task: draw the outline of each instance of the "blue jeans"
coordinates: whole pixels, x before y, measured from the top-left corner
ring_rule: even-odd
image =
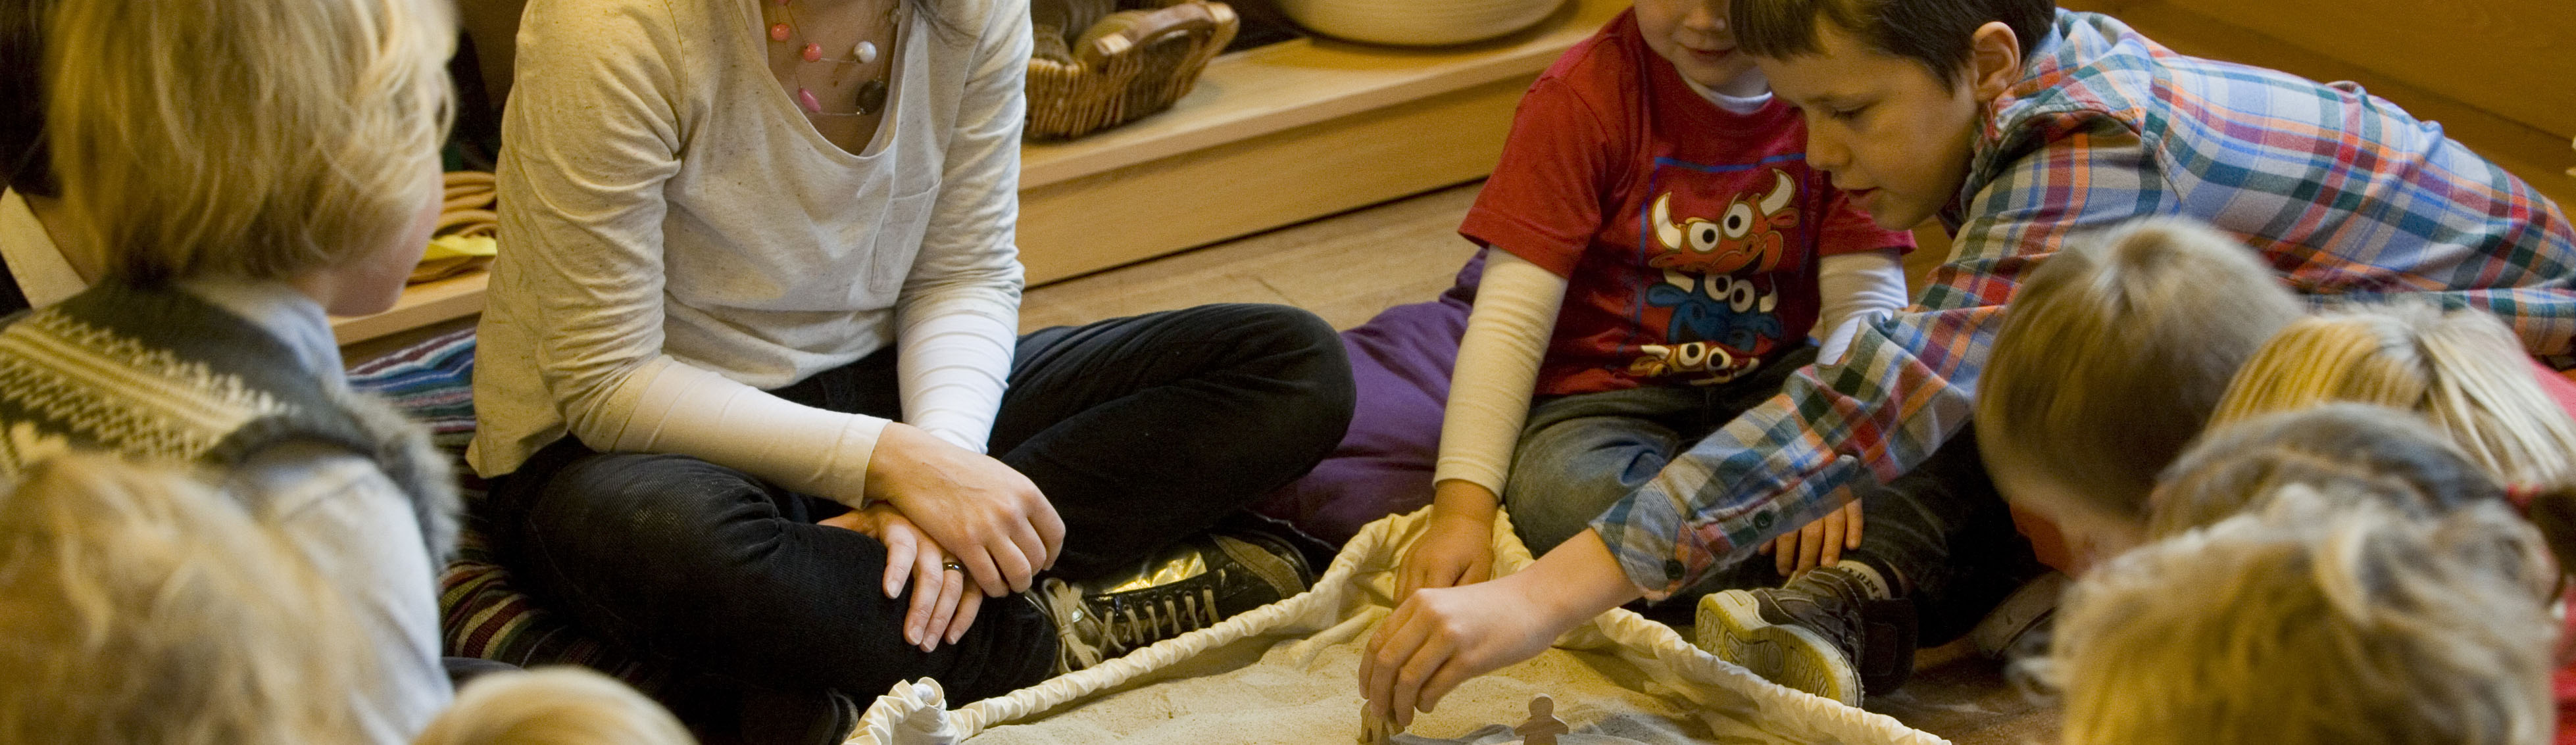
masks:
[[[975,700],[1034,683],[1048,673],[1057,647],[1052,623],[1019,597],[988,601],[965,638],[926,654],[902,641],[901,624],[910,601],[881,593],[886,548],[865,534],[812,524],[846,510],[835,502],[792,492],[731,468],[676,454],[596,453],[567,437],[540,452],[516,472],[494,480],[491,500],[505,564],[530,595],[578,624],[682,673],[771,690],[837,689],[863,702],[903,680],[935,677],[955,703]],[[1354,394],[1342,347],[1330,326],[1303,310],[1269,305],[1215,305],[1034,332],[1021,338],[989,444],[998,459],[1032,479],[1066,522],[1065,544],[1053,574],[1072,580],[1124,566],[1216,523],[1268,491],[1302,474],[1329,453],[1344,433]],[[788,400],[837,411],[901,418],[894,352],[890,349],[772,392]]]
[[[1593,519],[1654,477],[1677,454],[1778,392],[1790,373],[1814,360],[1810,347],[1787,356],[1745,378],[1710,388],[1661,386],[1544,398],[1537,402],[1518,442],[1503,498],[1518,533],[1534,554],[1541,554],[1587,529]],[[2001,498],[1986,476],[1971,431],[1963,430],[1913,471],[1886,484],[1856,484],[1865,519],[1862,545],[1843,554],[1905,581],[1921,625],[1921,642],[1928,646],[1956,639],[2021,583],[2045,571],[2013,524]],[[1718,590],[1775,587],[1784,581],[1769,556],[1717,569],[1675,598],[1687,601]]]
[[[1542,554],[1588,529],[1591,521],[1655,476],[1675,456],[1746,411],[1778,394],[1791,372],[1814,361],[1815,350],[1811,345],[1766,363],[1748,376],[1714,386],[1649,386],[1605,392],[1544,397],[1536,402],[1516,445],[1503,499],[1516,531],[1535,556]],[[1784,580],[1768,561],[1749,561],[1713,572],[1683,597],[1722,590],[1777,586]]]

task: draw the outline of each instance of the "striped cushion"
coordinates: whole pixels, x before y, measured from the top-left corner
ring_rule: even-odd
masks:
[[[541,607],[510,585],[507,572],[501,567],[480,518],[487,485],[465,465],[461,456],[475,429],[470,385],[475,343],[474,330],[468,329],[439,337],[349,369],[351,386],[382,397],[431,430],[433,442],[450,453],[468,514],[455,556],[440,579],[444,655],[498,660],[522,666],[561,664],[581,665],[609,673],[649,693],[660,688],[668,673],[571,625],[569,621]]]

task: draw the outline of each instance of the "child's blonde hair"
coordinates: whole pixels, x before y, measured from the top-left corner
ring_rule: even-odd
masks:
[[[39,463],[18,488],[0,497],[0,742],[190,743],[351,742],[365,738],[347,692],[367,677],[369,661],[340,597],[277,533],[256,523],[240,505],[179,471],[140,466],[106,455],[75,453]]]
[[[2059,615],[2050,662],[2042,669],[2064,692],[2064,743],[2264,743],[2275,745],[2383,743],[2547,743],[2552,736],[2551,647],[2557,630],[2539,595],[2534,535],[2499,502],[2474,504],[2429,521],[2363,499],[2339,498],[2296,484],[2283,487],[2258,510],[2125,553],[2078,580]]]
[[[2128,223],[2091,239],[2072,241],[2032,270],[2009,306],[1978,379],[1974,419],[1980,450],[2001,491],[2016,502],[2044,498],[2079,502],[2048,507],[2073,507],[2117,521],[2143,521],[2146,498],[2159,472],[2202,428],[2239,365],[2279,328],[2301,314],[2300,305],[2243,244],[2204,225],[2180,218],[2149,218]]]
[[[457,34],[449,3],[426,0],[320,0],[291,3],[226,0],[85,0],[55,7],[45,45],[48,136],[68,222],[110,274],[147,285],[208,274],[272,280],[332,266],[394,242],[439,195],[434,173],[453,97],[444,66]]]
[[[503,673],[478,678],[463,689],[452,707],[435,720],[415,741],[415,745],[688,745],[696,741],[665,709],[620,682],[583,668],[557,667],[522,673]]]
[[[2328,401],[2358,401],[2420,413],[2498,479],[2509,483],[2554,486],[2576,483],[2576,422],[2538,385],[2532,363],[2509,328],[2488,313],[2472,310],[2445,311],[2423,302],[2407,301],[2318,315],[2292,322],[2248,360],[2220,402],[2212,425],[2270,412],[2300,408]]]
[[[2365,498],[2412,516],[2431,517],[2472,503],[2503,501],[2505,491],[2488,473],[2416,415],[2376,405],[2340,403],[2266,415],[2231,424],[2214,425],[2168,468],[2151,498],[2147,535],[2160,538],[2212,524],[2246,510],[2255,498],[2298,483],[2331,494]]]

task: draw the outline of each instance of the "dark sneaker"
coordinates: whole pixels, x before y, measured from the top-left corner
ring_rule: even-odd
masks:
[[[1969,634],[1979,652],[1990,658],[2009,661],[2046,654],[2049,634],[2060,597],[2071,583],[2071,578],[2060,572],[2050,571],[2024,584],[1992,610]]]
[[[1701,648],[1743,666],[1771,681],[1858,707],[1865,691],[1890,692],[1901,686],[1911,672],[1916,630],[1910,601],[1871,601],[1860,578],[1838,567],[1823,567],[1807,572],[1782,589],[1729,590],[1702,598],[1694,633]]]
[[[1222,620],[1303,592],[1314,583],[1315,574],[1296,547],[1285,538],[1254,531],[1203,534],[1186,539],[1131,569],[1075,584],[1048,577],[1030,597],[1055,623],[1059,639],[1058,674],[1083,669],[1131,650],[1218,623]]]

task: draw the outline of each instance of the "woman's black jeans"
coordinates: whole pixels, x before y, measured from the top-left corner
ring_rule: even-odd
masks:
[[[901,625],[909,600],[884,598],[885,546],[864,534],[812,524],[847,508],[817,497],[789,492],[734,469],[675,454],[596,453],[567,436],[493,484],[492,509],[512,577],[543,605],[569,615],[577,624],[687,674],[711,675],[773,690],[838,689],[863,702],[908,679],[937,678],[953,701],[973,701],[1035,682],[1050,672],[1056,645],[1052,624],[1019,597],[987,602],[965,638],[926,654],[902,640]],[[1332,329],[1310,313],[1282,305],[1210,305],[1034,332],[1021,338],[988,450],[1036,483],[1067,526],[1055,575],[1074,580],[1127,565],[1200,530],[1307,471],[1335,447],[1350,418],[1354,394],[1345,353]],[[901,419],[894,351],[889,349],[773,392],[787,400],[831,410]]]

